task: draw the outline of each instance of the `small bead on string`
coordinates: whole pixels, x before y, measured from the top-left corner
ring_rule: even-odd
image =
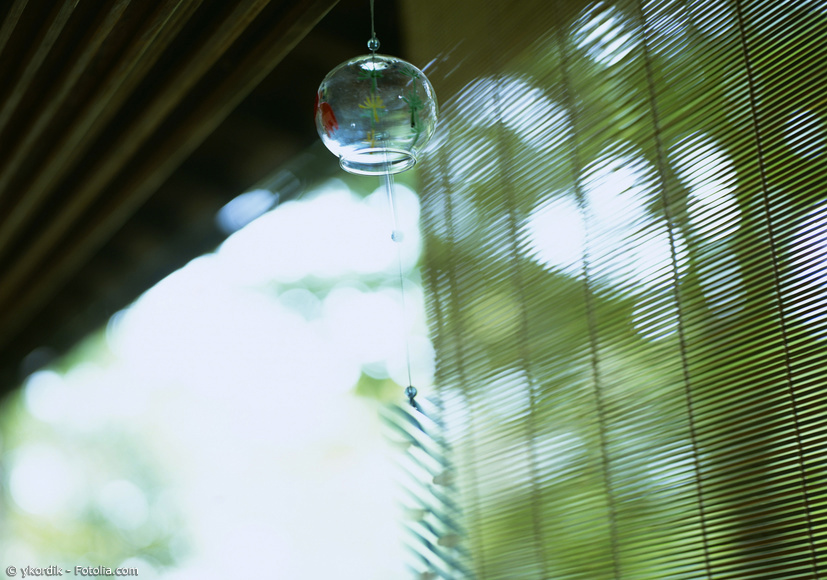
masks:
[[[411,385],[410,385],[405,389],[405,393],[408,398],[410,404],[414,409],[421,410],[415,400],[417,393],[417,389]]]

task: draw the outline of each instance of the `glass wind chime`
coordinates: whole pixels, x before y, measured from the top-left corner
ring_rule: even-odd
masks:
[[[374,24],[374,0],[370,0],[371,36],[367,44],[370,54],[359,56],[342,63],[326,75],[317,92],[315,110],[315,121],[318,133],[328,149],[339,157],[342,169],[355,174],[384,176],[392,223],[391,239],[397,243],[399,258],[399,275],[403,312],[405,308],[400,242],[403,234],[398,230],[393,188],[393,175],[410,169],[416,163],[418,154],[431,138],[435,130],[438,112],[436,97],[432,86],[422,71],[402,59],[377,53],[380,43],[376,36]],[[417,407],[415,399],[418,390],[412,385],[410,353],[406,338],[406,355],[409,383],[405,392],[411,405]]]

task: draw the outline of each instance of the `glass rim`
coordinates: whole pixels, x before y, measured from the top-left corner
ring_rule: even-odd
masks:
[[[394,174],[403,172],[414,166],[417,160],[415,155],[410,151],[403,149],[388,147],[370,147],[350,151],[345,155],[340,155],[340,167],[350,173],[362,175],[375,175]]]

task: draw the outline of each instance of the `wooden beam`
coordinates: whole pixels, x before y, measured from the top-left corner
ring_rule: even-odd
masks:
[[[123,136],[116,149],[121,161],[120,167],[106,159],[69,199],[66,212],[62,211],[48,224],[3,277],[3,285],[0,289],[0,347],[12,338],[63,286],[73,273],[99,249],[157,189],[182,162],[335,4],[337,0],[295,0],[269,30],[216,87],[197,102],[193,108],[156,147],[138,153],[138,147],[128,146]],[[230,46],[229,35],[242,33],[229,23],[212,45],[226,49]],[[173,110],[161,104],[158,96],[149,109],[163,116]],[[179,103],[184,95],[170,87],[161,93]],[[151,136],[138,127],[124,135],[137,135],[143,144]],[[104,195],[114,179],[117,183],[117,194]],[[152,123],[155,119],[143,114],[141,122]],[[126,151],[134,159],[127,164]],[[14,302],[14,310],[6,310]]]

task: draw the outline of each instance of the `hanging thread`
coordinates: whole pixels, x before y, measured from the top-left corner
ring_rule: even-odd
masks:
[[[401,244],[403,237],[403,233],[399,228],[394,192],[394,181],[391,169],[391,165],[387,150],[384,152],[385,161],[384,181],[391,218],[391,238],[397,247],[398,274],[402,312],[402,321],[401,325],[405,350],[408,384],[404,392],[410,405],[421,412],[421,409],[415,401],[417,390],[412,384],[410,345],[408,333],[406,329],[407,323],[407,309],[405,297],[405,291]],[[371,26],[371,37],[367,44],[374,56],[380,45],[375,32],[375,21],[374,0],[370,0]]]
[[[371,27],[371,37],[368,42],[367,45],[370,51],[375,54],[380,47],[380,43],[377,37],[376,38],[374,19],[374,0],[370,0]]]
[[[408,385],[405,390],[405,394],[408,398],[409,404],[416,409],[421,411],[415,400],[418,391],[412,384],[412,378],[410,344],[408,333],[406,329],[407,323],[407,308],[405,296],[405,290],[401,243],[404,237],[403,233],[399,228],[394,191],[394,180],[392,175],[388,170],[384,175],[384,179],[391,219],[392,232],[391,237],[397,248],[397,261],[402,313],[402,331],[404,343],[407,371]]]
[[[405,328],[407,324],[407,311],[403,270],[401,244],[403,240],[403,232],[399,230],[398,226],[393,188],[394,182],[391,173],[385,173],[385,182],[392,219],[392,231],[391,238],[397,246],[397,256],[398,274],[401,300],[404,340],[408,382],[406,393],[412,406],[417,407],[414,398],[417,392],[412,383],[412,379],[410,346],[408,334]]]

